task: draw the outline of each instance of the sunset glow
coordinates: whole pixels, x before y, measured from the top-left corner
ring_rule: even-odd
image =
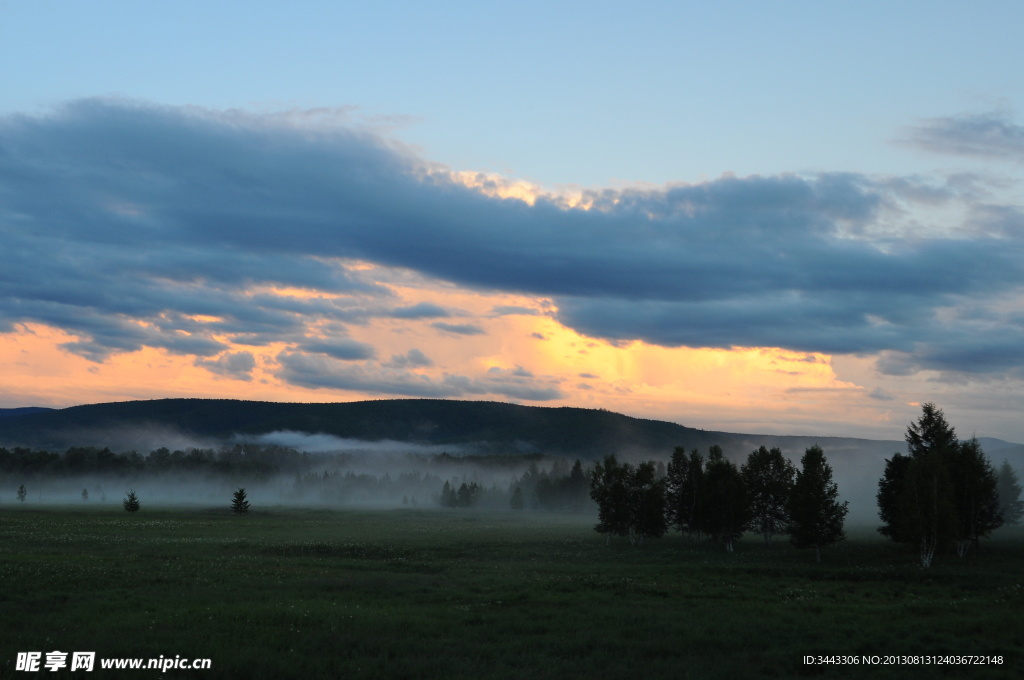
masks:
[[[1024,50],[1011,20],[965,4],[930,13],[926,30],[918,6],[887,7],[886,22],[852,4],[818,15],[793,6],[766,11],[663,2],[648,13],[630,13],[618,5],[569,3],[535,13],[457,13],[403,6],[401,27],[389,12],[316,2],[310,12],[247,10],[253,32],[228,30],[239,18],[228,6],[210,8],[209,22],[182,21],[177,9],[119,3],[106,13],[75,6],[53,15],[26,3],[0,9],[0,58],[16,65],[0,90],[0,364],[0,408],[187,396],[296,401],[420,398],[506,401],[533,405],[602,408],[711,430],[898,438],[919,404],[931,401],[980,435],[1024,442],[1024,226],[1021,181],[1024,98],[1012,88]]]

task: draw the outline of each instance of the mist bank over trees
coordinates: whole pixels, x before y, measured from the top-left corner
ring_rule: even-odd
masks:
[[[18,447],[0,449],[0,505],[13,500],[49,503],[91,503],[116,502],[126,488],[136,489],[145,500],[162,504],[219,504],[228,492],[245,485],[256,505],[308,505],[378,507],[439,507],[445,505],[442,487],[472,486],[476,491],[471,506],[508,509],[517,487],[525,509],[586,511],[583,505],[563,497],[564,480],[583,475],[582,462],[535,454],[513,456],[436,453],[425,452],[412,445],[324,452],[309,452],[273,445],[239,443],[213,448],[168,449],[164,446],[144,454],[134,451],[116,453],[108,448],[70,447],[62,453]],[[7,489],[27,488],[25,499],[8,494]]]
[[[151,491],[139,481],[139,492],[157,493],[169,500],[180,496],[157,484],[156,469],[162,478],[185,477],[222,486],[245,484],[256,504],[262,488],[278,502],[288,502],[299,475],[307,501],[346,502],[357,497],[373,503],[416,499],[421,505],[433,501],[423,495],[434,482],[438,496],[445,481],[480,485],[479,505],[503,504],[511,481],[525,473],[532,461],[542,473],[558,462],[567,467],[579,458],[588,470],[609,454],[623,461],[669,461],[676,447],[706,451],[718,445],[725,458],[738,465],[759,447],[777,448],[794,461],[812,446],[820,446],[828,457],[842,500],[850,500],[850,523],[877,523],[876,492],[888,458],[906,448],[906,442],[832,437],[759,435],[706,431],[667,422],[639,419],[602,410],[522,406],[504,403],[422,399],[386,400],[328,404],[305,404],[203,399],[167,399],[78,406],[64,409],[0,409],[0,446],[47,452],[51,460],[32,463],[66,476],[78,464],[76,457],[59,465],[52,460],[72,449],[94,448],[98,464],[122,467],[95,471],[102,477],[139,475],[155,482]],[[1007,459],[1015,469],[1024,469],[1024,446],[981,437],[978,441],[995,465]],[[403,475],[433,476],[398,493],[397,479]],[[149,455],[167,448],[169,460],[149,467]],[[453,465],[427,464],[434,456]],[[528,494],[522,497],[527,510],[535,500]],[[125,455],[123,462],[107,460],[114,453]],[[372,493],[370,479],[377,479],[378,493]],[[242,456],[231,453],[241,445]]]

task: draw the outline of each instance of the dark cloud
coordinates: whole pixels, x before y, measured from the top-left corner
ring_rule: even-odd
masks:
[[[282,352],[276,357],[279,364],[278,377],[289,383],[306,387],[349,390],[382,395],[402,395],[432,398],[450,398],[493,394],[515,399],[546,401],[564,397],[563,393],[553,381],[539,380],[516,372],[498,369],[478,378],[448,374],[440,378],[431,377],[384,365],[342,363],[322,356],[312,356],[295,352]]]
[[[1016,206],[980,201],[977,180],[963,177],[933,184],[916,178],[880,178],[848,173],[736,177],[654,190],[603,190],[584,195],[592,210],[567,209],[556,199],[541,196],[533,206],[517,200],[490,198],[450,180],[449,175],[377,136],[283,119],[87,99],[45,115],[0,118],[0,233],[6,257],[0,276],[0,329],[25,320],[52,324],[77,336],[66,348],[95,360],[145,345],[212,358],[226,350],[223,339],[256,346],[286,341],[295,351],[283,355],[281,375],[300,384],[377,385],[379,393],[439,396],[498,386],[510,397],[516,383],[441,381],[401,372],[400,359],[390,361],[394,373],[330,361],[373,358],[372,348],[351,345],[314,348],[304,338],[311,322],[344,325],[385,317],[411,320],[450,317],[452,312],[430,302],[401,307],[373,273],[345,263],[366,261],[469,287],[540,295],[554,300],[557,319],[581,333],[610,340],[702,347],[775,346],[811,352],[882,354],[882,367],[891,372],[927,369],[992,373],[1021,366],[1019,327],[1011,312],[990,302],[1018,296],[1024,282],[1021,210]],[[997,115],[930,120],[913,135],[914,144],[948,152],[1022,158],[1022,128]],[[968,220],[939,234],[923,231],[910,213],[949,208]],[[476,324],[435,322],[436,329],[459,334],[483,332]],[[282,287],[319,291],[313,296],[282,295]],[[323,378],[313,375],[318,361],[331,368]],[[516,308],[495,308],[494,314],[533,313]],[[991,312],[986,319],[967,311]]]
[[[502,316],[521,315],[536,316],[541,313],[537,310],[532,308],[519,306],[496,306],[491,310],[491,314],[495,316]]]
[[[195,365],[206,369],[214,373],[237,379],[248,381],[252,379],[251,373],[256,364],[254,356],[247,351],[226,353],[217,359],[196,359]]]
[[[323,354],[336,359],[349,361],[370,359],[376,356],[376,350],[369,344],[346,338],[326,340],[311,340],[302,342],[299,346],[302,351]]]
[[[1016,125],[1005,112],[978,113],[926,119],[918,126],[909,130],[904,142],[932,152],[977,157],[1024,161],[1024,126]]]
[[[415,305],[397,308],[393,309],[385,315],[395,318],[406,319],[443,318],[450,316],[449,312],[441,306],[431,303],[420,303]]]
[[[430,325],[439,330],[449,333],[460,335],[478,335],[486,333],[481,327],[474,324],[454,324],[443,322],[436,322]]]
[[[385,367],[396,368],[410,368],[429,367],[434,365],[434,362],[419,349],[413,348],[403,355],[393,355],[390,361],[384,364]]]

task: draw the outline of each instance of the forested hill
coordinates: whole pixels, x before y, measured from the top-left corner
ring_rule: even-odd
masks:
[[[0,420],[9,417],[18,417],[34,413],[40,413],[52,411],[53,409],[38,407],[23,407],[19,408],[0,408]]]
[[[609,454],[667,457],[676,446],[705,450],[714,443],[723,447],[728,455],[744,455],[761,444],[780,445],[780,441],[792,439],[790,450],[805,444],[804,438],[768,437],[699,430],[668,422],[640,419],[602,410],[524,406],[505,403],[418,399],[309,404],[203,399],[167,399],[86,405],[57,410],[10,410],[0,420],[0,446],[27,446],[57,450],[81,445],[108,446],[115,450],[130,448],[124,444],[140,431],[208,440],[226,440],[238,435],[257,435],[283,431],[330,434],[340,438],[376,441],[383,440],[477,448],[492,453],[538,452],[593,459]],[[898,443],[885,443],[884,449],[890,453]],[[805,443],[824,442],[830,438],[816,438]]]
[[[703,448],[721,440],[717,435],[671,423],[638,419],[601,410],[533,407],[502,403],[419,399],[309,404],[203,399],[169,399],[85,405],[56,410],[9,414],[0,419],[0,445],[18,445],[59,450],[67,446],[100,445],[116,448],[124,433],[149,430],[205,439],[227,439],[237,435],[255,435],[283,431],[330,434],[341,438],[376,441],[389,440],[424,444],[484,446],[494,452],[546,452],[594,458],[610,453],[668,451],[679,444]]]

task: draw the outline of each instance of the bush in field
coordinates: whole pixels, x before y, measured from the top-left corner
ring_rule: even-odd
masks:
[[[134,490],[130,490],[124,500],[123,498],[123,506],[125,510],[130,513],[136,513],[140,508],[140,502],[137,495]]]
[[[233,495],[233,499],[231,505],[233,512],[237,514],[242,514],[248,511],[250,504],[246,497],[246,493],[244,488],[239,488]]]

